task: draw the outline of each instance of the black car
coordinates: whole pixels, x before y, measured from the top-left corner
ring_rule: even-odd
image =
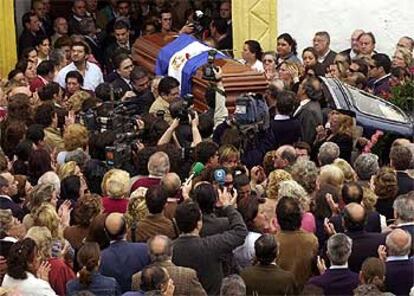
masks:
[[[363,128],[363,136],[370,137],[375,131],[380,130],[387,134],[390,134],[396,137],[404,137],[410,139],[414,137],[414,119],[408,115],[398,107],[389,102],[366,92],[343,83],[339,79],[322,77],[324,95],[329,109],[339,109],[353,111],[356,115],[356,119],[357,125]]]

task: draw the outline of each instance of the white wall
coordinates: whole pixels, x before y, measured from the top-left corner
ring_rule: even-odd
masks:
[[[303,47],[312,46],[312,40],[315,32],[320,31],[326,31],[330,33],[331,39],[331,48],[336,51],[340,51],[349,48],[350,40],[350,36],[355,29],[360,28],[364,30],[373,32],[377,41],[376,50],[392,56],[394,49],[399,37],[406,35],[414,37],[414,0],[278,0],[278,34],[286,32],[290,33],[296,40],[298,44],[298,53],[301,54]]]

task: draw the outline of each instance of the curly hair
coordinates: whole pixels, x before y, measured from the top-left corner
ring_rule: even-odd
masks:
[[[54,185],[50,184],[40,184],[35,186],[34,186],[31,192],[29,198],[30,198],[28,204],[29,208],[32,212],[39,208],[43,203],[49,203],[51,200],[53,196],[53,191],[55,191]]]
[[[91,96],[88,92],[80,90],[78,91],[76,91],[68,100],[68,101],[69,110],[76,112],[74,113],[80,112],[82,108],[82,104],[86,101],[91,98]]]
[[[53,242],[52,235],[50,231],[47,227],[43,226],[34,226],[29,229],[26,235],[26,237],[33,239],[36,243],[38,249],[42,260],[47,260],[52,257],[51,256],[52,246]]]
[[[378,198],[374,191],[369,188],[365,187],[363,187],[363,195],[362,202],[364,206],[364,208],[368,211],[366,212],[371,212],[375,210],[375,206],[377,202]]]
[[[312,161],[303,158],[299,158],[294,164],[291,168],[291,174],[294,180],[300,184],[307,192],[309,194],[313,193],[316,189],[316,182],[319,172],[316,164]]]
[[[320,171],[319,178],[318,177],[319,184],[328,184],[334,186],[338,188],[342,188],[344,181],[344,175],[341,169],[331,164],[330,165],[326,165],[322,167],[321,167]]]
[[[346,183],[353,182],[357,181],[357,176],[355,171],[349,163],[345,160],[341,158],[338,158],[334,160],[333,165],[334,165],[339,168],[343,172],[344,176],[344,182]]]
[[[300,184],[293,180],[286,180],[288,181],[284,181],[279,184],[278,196],[281,197],[290,197],[296,200],[297,201],[302,212],[306,212],[309,210],[310,204],[310,199],[308,194],[306,191]]]
[[[61,180],[62,180],[69,176],[74,175],[76,170],[77,164],[75,161],[69,161],[58,167],[58,175],[60,179]]]
[[[291,174],[284,170],[283,170],[278,169],[273,171],[269,174],[267,187],[266,192],[266,197],[270,199],[274,199],[277,200],[279,196],[278,194],[280,183],[284,181],[292,180],[292,178]]]
[[[379,198],[384,199],[391,199],[396,197],[399,189],[398,184],[398,180],[396,172],[393,168],[387,167],[382,167],[377,173],[374,178],[375,193]]]
[[[137,222],[141,220],[145,217],[146,217],[149,212],[146,205],[145,199],[145,195],[143,194],[138,194],[138,193],[140,189],[137,189],[132,193],[128,204],[127,211],[125,214],[125,218],[128,226],[130,227],[133,223],[133,222]]]
[[[74,211],[74,219],[76,224],[82,227],[88,227],[93,219],[99,214],[101,213],[102,208],[102,204],[101,197],[96,194],[87,194],[82,197],[78,199]]]
[[[70,125],[66,128],[65,129],[63,137],[65,148],[68,151],[72,151],[78,148],[80,148],[84,149],[88,144],[89,137],[88,132],[88,131],[84,126],[80,124],[75,123]]]
[[[121,198],[128,194],[129,190],[130,177],[128,172],[118,169],[110,169],[104,176],[102,182],[102,190],[103,194],[113,198]]]
[[[47,227],[50,231],[53,239],[60,239],[62,236],[60,232],[59,225],[60,220],[58,215],[54,207],[50,204],[43,204],[34,212],[33,216],[34,226],[43,226]]]

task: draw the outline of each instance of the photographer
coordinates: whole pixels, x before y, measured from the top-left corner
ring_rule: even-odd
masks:
[[[150,79],[147,71],[143,67],[139,66],[135,66],[130,74],[130,83],[132,87],[132,91],[128,91],[124,96],[123,101],[128,104],[133,104],[136,112],[135,114],[142,116],[148,113],[150,108],[153,103],[155,99],[153,94],[150,89]]]
[[[188,114],[187,113],[188,119],[187,123],[182,117],[175,117],[172,122],[170,126],[158,141],[157,145],[162,145],[170,143],[173,138],[175,143],[179,148],[194,147],[203,140],[198,129],[199,120],[197,112],[192,111],[192,115]],[[178,109],[182,108],[182,101],[173,103],[172,113],[175,115],[174,105],[177,105]],[[191,136],[189,133],[190,123],[191,125]],[[184,112],[181,109],[180,112]]]

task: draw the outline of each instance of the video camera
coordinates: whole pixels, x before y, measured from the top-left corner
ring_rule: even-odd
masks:
[[[144,133],[140,130],[137,124],[137,120],[141,117],[136,115],[135,106],[129,102],[112,102],[106,102],[98,107],[79,113],[78,118],[78,122],[84,125],[89,131],[96,133],[103,133],[107,131],[112,131],[116,135],[116,139],[112,145],[105,147],[105,152],[106,162],[109,167],[122,167],[130,162],[132,156],[132,152],[137,146],[137,145],[142,139]]]
[[[191,94],[186,94],[181,99],[177,101],[172,103],[170,106],[170,111],[171,115],[173,118],[177,118],[180,120],[180,124],[189,124],[189,118],[189,114],[193,120],[195,115],[194,111],[191,107],[193,106],[194,102],[194,96]]]
[[[215,60],[215,55],[216,57],[217,51],[215,50],[210,50],[208,51],[207,64],[203,66],[203,74],[202,78],[205,80],[215,82],[216,80],[215,71],[213,70],[217,70],[217,68],[214,64]]]

